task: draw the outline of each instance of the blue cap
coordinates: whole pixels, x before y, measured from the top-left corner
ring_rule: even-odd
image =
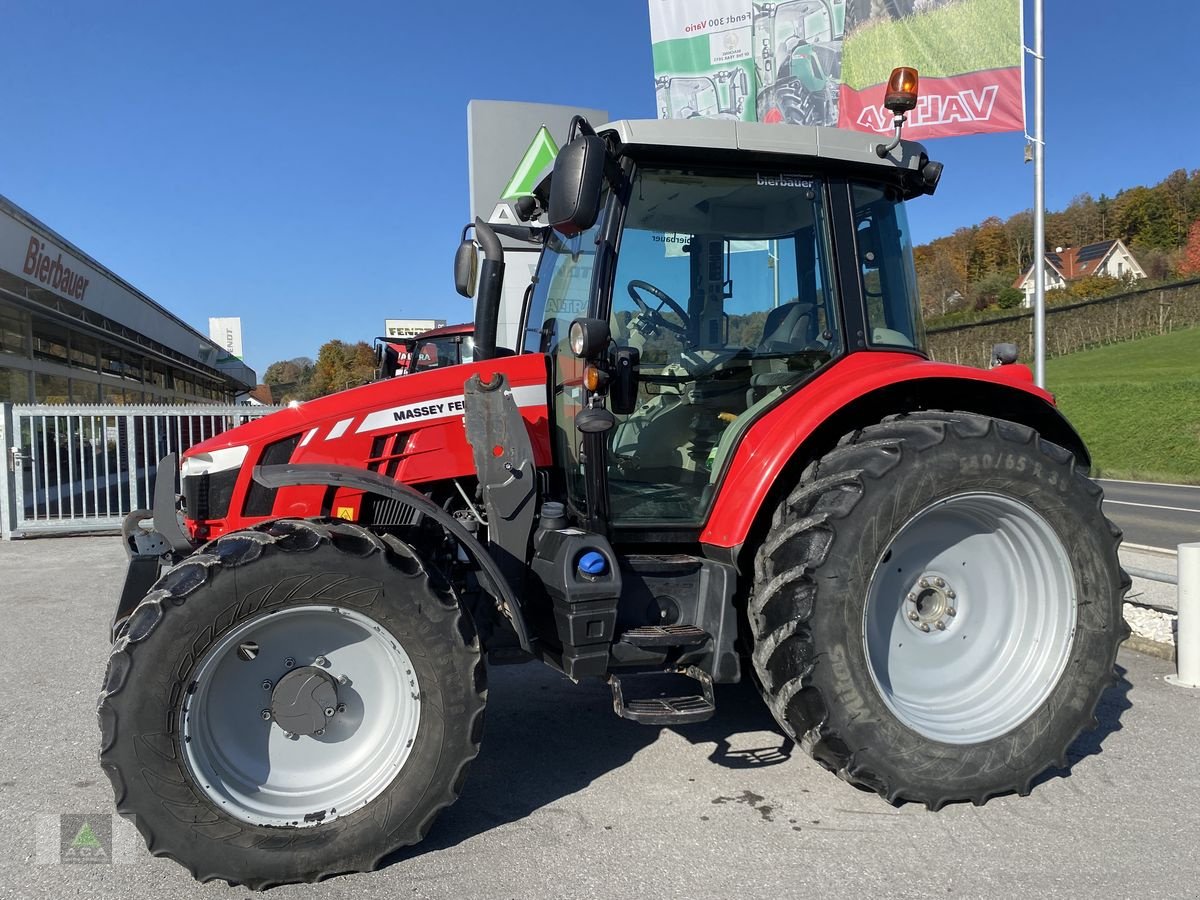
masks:
[[[602,553],[595,551],[587,551],[580,556],[577,565],[578,569],[582,574],[595,576],[604,574],[607,569],[607,561]]]

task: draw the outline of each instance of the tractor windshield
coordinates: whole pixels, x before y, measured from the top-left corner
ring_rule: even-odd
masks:
[[[620,242],[609,325],[615,342],[641,351],[638,405],[631,415],[620,417],[611,442],[607,470],[613,519],[619,523],[699,523],[704,517],[725,459],[747,426],[782,394],[843,352],[822,180],[800,173],[701,174],[679,169],[641,169],[636,173]]]

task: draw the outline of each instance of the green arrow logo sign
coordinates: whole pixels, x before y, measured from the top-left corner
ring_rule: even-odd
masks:
[[[74,848],[101,849],[101,845],[89,823],[85,822],[70,845]]]
[[[540,181],[545,171],[553,162],[559,149],[548,129],[543,125],[538,130],[501,195],[503,200],[513,200],[526,196],[532,196],[534,189]]]

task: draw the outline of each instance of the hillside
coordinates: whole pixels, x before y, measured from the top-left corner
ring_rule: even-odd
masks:
[[[1200,483],[1200,328],[1188,329],[1069,355],[1047,361],[1047,387],[1056,394],[1060,406],[1092,450],[1094,464],[1104,476],[1190,483]]]
[[[1046,248],[1076,247],[1120,237],[1135,256],[1151,283],[1200,273],[1200,170],[1178,169],[1157,184],[1132,186],[1111,197],[1081,193],[1065,209],[1046,212]],[[1021,303],[1022,293],[1012,288],[1013,281],[1031,265],[1033,252],[1033,213],[1027,209],[1004,220],[994,216],[916,247],[914,253],[921,298],[927,318],[936,319],[997,307],[1012,308]],[[1072,282],[1063,292],[1076,300],[1116,293],[1125,288],[1120,280],[1089,276]]]

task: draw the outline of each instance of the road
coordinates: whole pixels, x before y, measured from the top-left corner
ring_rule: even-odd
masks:
[[[388,898],[669,898],[1050,897],[1179,897],[1200,884],[1195,835],[1200,832],[1200,779],[1195,778],[1195,749],[1200,743],[1200,692],[1171,687],[1163,681],[1172,664],[1123,650],[1118,658],[1120,679],[1101,701],[1098,730],[1078,740],[1068,757],[1069,770],[1045,776],[1028,797],[998,797],[982,808],[955,804],[935,814],[909,804],[896,808],[829,775],[780,735],[750,684],[717,688],[718,715],[707,723],[674,729],[639,726],[613,717],[607,687],[595,681],[576,686],[541,665],[492,668],[484,746],[459,801],[441,815],[423,844],[406,852],[380,872],[269,891],[267,900],[384,900]],[[95,700],[107,654],[106,627],[124,568],[118,540],[107,536],[0,543],[3,712],[0,728],[0,898],[247,898],[248,892],[221,884],[198,885],[174,862],[152,858],[122,823],[117,826],[119,865],[38,864],[39,852],[57,855],[61,814],[81,813],[101,831],[112,808],[112,792],[97,764]]]
[[[1154,547],[1173,549],[1180,543],[1200,540],[1200,487],[1100,479],[1105,495],[1105,512],[1124,532],[1124,541]]]

